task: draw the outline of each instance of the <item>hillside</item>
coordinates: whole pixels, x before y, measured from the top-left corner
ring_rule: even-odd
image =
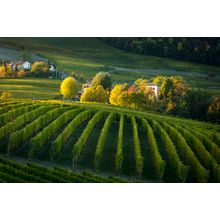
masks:
[[[129,109],[100,104],[75,103],[59,101],[32,101],[12,100],[8,102],[0,102],[0,128],[1,154],[4,158],[0,160],[0,173],[8,170],[9,174],[17,173],[16,178],[27,178],[21,170],[28,170],[27,176],[33,172],[25,165],[15,164],[4,159],[7,154],[13,160],[19,161],[23,164],[25,158],[30,163],[36,162],[50,169],[57,166],[74,170],[88,170],[102,176],[118,175],[118,182],[131,178],[133,183],[137,181],[146,182],[220,182],[220,151],[219,147],[220,141],[219,136],[220,126],[202,122],[160,115],[148,112],[134,111]],[[39,172],[44,168],[35,167]],[[43,175],[35,176],[35,181]],[[48,170],[48,175],[51,174],[52,170]]]
[[[5,91],[10,91],[12,94],[14,98],[27,99],[55,99],[60,96],[60,84],[62,81],[58,79],[37,78],[33,78],[27,77],[29,78],[16,78],[10,79],[2,78],[0,81],[0,92]]]
[[[112,47],[95,38],[19,38],[0,38],[0,46],[14,48],[18,49],[23,46],[27,49],[29,49],[37,54],[48,58],[57,63],[59,68],[69,73],[73,71],[83,74],[87,79],[91,78],[106,65],[110,67],[113,81],[127,81],[134,80],[140,77],[144,77],[149,78],[156,74],[166,75],[175,74],[182,75],[191,86],[209,89],[215,93],[219,93],[220,75],[220,68],[212,66],[197,64],[169,59],[150,56],[139,55],[128,53]],[[207,78],[207,73],[213,73],[217,74],[215,78]]]

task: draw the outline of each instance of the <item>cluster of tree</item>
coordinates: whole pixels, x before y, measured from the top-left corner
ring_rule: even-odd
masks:
[[[48,63],[46,62],[38,61],[40,62],[34,62],[32,65],[30,70],[24,69],[18,69],[17,67],[13,68],[12,69],[12,65],[10,65],[3,61],[1,65],[0,66],[0,78],[9,77],[17,77],[34,76],[41,76],[39,77],[45,76],[49,76],[50,74],[50,67]]]
[[[30,73],[33,75],[34,74],[36,76],[48,76],[50,73],[49,67],[50,69],[50,67],[48,63],[47,62],[37,61],[39,62],[34,62],[31,67]]]
[[[194,62],[198,63],[216,65],[220,66],[220,38],[208,38],[206,37],[202,38],[194,37],[196,38],[174,37],[157,37],[153,38],[149,37],[138,37],[140,38],[134,37],[109,37],[107,38],[100,38],[104,41],[109,44],[125,51],[140,54],[157,56],[176,59]]]
[[[105,72],[99,72],[93,79],[90,88],[85,88],[81,96],[80,101],[85,102],[90,102],[109,103],[114,105],[132,108],[138,110],[156,111],[157,112],[181,116],[183,117],[216,122],[220,123],[220,97],[213,97],[207,92],[203,90],[193,89],[188,87],[184,79],[179,76],[158,76],[148,81],[145,79],[137,79],[132,85],[124,84],[115,84],[112,88],[112,82],[109,74]],[[65,98],[74,98],[78,94],[79,86],[77,80],[72,77],[67,77],[61,85],[61,92]],[[147,86],[147,83],[159,84],[160,86],[158,97],[156,98],[153,90]]]

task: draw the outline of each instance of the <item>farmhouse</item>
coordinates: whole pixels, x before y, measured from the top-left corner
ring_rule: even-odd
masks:
[[[56,71],[56,67],[52,64],[51,64],[49,69],[51,73],[52,72],[55,72]]]
[[[21,61],[17,62],[13,61],[9,63],[6,65],[11,67],[13,71],[20,70],[27,70],[31,69],[31,63],[28,61]]]
[[[156,98],[158,99],[159,97],[160,85],[157,84],[147,83],[146,87],[147,85],[147,87],[152,89],[154,93]]]
[[[16,63],[18,71],[19,70],[27,70],[31,69],[31,63],[28,61],[21,61]]]

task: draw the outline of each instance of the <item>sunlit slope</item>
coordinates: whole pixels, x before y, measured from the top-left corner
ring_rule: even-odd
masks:
[[[220,145],[219,125],[215,126],[207,123],[173,117],[164,116],[150,113],[135,111],[123,108],[114,107],[107,105],[75,103],[66,103],[58,101],[21,101],[16,100],[9,102],[0,102],[0,131],[1,151],[2,155],[16,156],[22,158],[29,158],[29,161],[36,160],[49,163],[52,162],[60,166],[67,166],[79,169],[89,169],[100,174],[105,173],[127,177],[136,178],[142,181],[155,182],[220,182],[220,154],[219,143]]]
[[[83,73],[88,77],[92,76],[105,65],[113,66],[115,67],[130,68],[122,71],[117,71],[121,73],[113,75],[113,79],[124,80],[135,79],[144,73],[146,69],[173,70],[183,71],[198,72],[206,73],[211,72],[219,73],[220,68],[216,67],[180,61],[169,59],[150,56],[145,56],[128,53],[112,47],[108,45],[96,38],[0,38],[0,45],[10,47],[17,48],[24,47],[49,58],[56,61],[60,68],[68,72],[75,71]],[[134,70],[132,74],[132,69]]]

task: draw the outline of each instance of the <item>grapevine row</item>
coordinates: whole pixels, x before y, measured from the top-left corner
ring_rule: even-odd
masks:
[[[137,125],[136,120],[134,116],[131,117],[131,122],[133,130],[134,149],[135,155],[135,161],[136,171],[139,177],[142,173],[143,165],[143,157],[141,152],[141,148],[139,139]]]
[[[111,182],[126,182],[123,180],[119,179],[115,177],[109,177],[107,178],[95,175],[91,173],[87,172],[79,173],[64,169],[65,168],[56,167],[52,169],[53,168],[47,168],[39,165],[28,163],[27,165],[18,163],[11,160],[0,157],[0,182],[59,182],[57,183],[77,182],[81,183],[82,182],[88,183],[89,182],[93,183],[96,182],[104,182],[102,183]]]
[[[41,116],[36,119],[23,128],[12,133],[9,138],[8,146],[11,150],[19,147],[24,143],[28,141],[30,137],[40,129],[44,127],[64,112],[70,108],[65,108],[61,107],[60,109],[59,107],[54,109],[53,109]]]
[[[187,174],[187,168],[182,162],[179,157],[177,153],[174,145],[166,131],[161,127],[159,123],[154,120],[148,119],[148,120],[151,124],[153,128],[154,132],[159,134],[161,139],[163,142],[165,147],[166,153],[168,157],[168,161],[172,168],[176,174],[176,175],[180,181],[184,182],[186,178]]]
[[[97,113],[93,116],[93,117],[88,123],[82,134],[79,138],[77,142],[75,144],[73,148],[73,162],[75,163],[78,159],[88,138],[93,129],[98,122],[104,117],[106,113],[101,111]]]
[[[217,162],[218,163],[220,164],[220,148],[212,141],[205,135],[193,129],[187,129],[194,135],[203,143],[206,148]]]
[[[155,138],[153,131],[148,122],[143,117],[141,121],[142,122],[142,126],[145,131],[147,135],[147,139],[149,147],[150,147],[151,154],[152,160],[153,158],[153,163],[155,175],[157,179],[161,181],[163,177],[165,169],[166,162],[163,160],[159,151],[156,139]]]
[[[183,136],[186,140],[189,145],[198,156],[199,159],[204,166],[211,171],[211,175],[216,181],[220,182],[220,168],[219,166],[208,151],[206,149],[201,141],[195,136],[190,132],[183,128],[176,125],[175,126],[175,127]]]
[[[115,160],[115,166],[116,172],[120,172],[122,166],[123,158],[123,138],[124,122],[124,115],[121,115],[120,118],[119,126],[118,137],[117,150]]]
[[[0,114],[6,113],[7,112],[13,109],[18,108],[25,105],[28,105],[28,103],[18,103],[14,104],[6,105],[2,107],[0,107]]]
[[[78,108],[66,112],[59,117],[51,123],[35,136],[30,140],[30,148],[29,155],[27,156],[31,157],[35,154],[40,150],[41,150],[44,145],[66,124],[74,117],[80,112],[83,110],[79,108]]]
[[[34,104],[36,105],[32,105],[22,106],[18,108],[16,108],[8,112],[1,115],[0,116],[0,126],[2,126],[18,117],[19,116],[28,112],[35,109],[41,105],[38,104]]]
[[[2,140],[8,136],[11,133],[15,131],[20,128],[27,123],[31,122],[33,120],[41,115],[45,113],[51,109],[55,107],[52,106],[44,106],[40,107],[24,114],[18,117],[14,120],[0,128],[0,140]]]
[[[56,139],[52,144],[51,153],[51,157],[52,159],[58,156],[58,155],[61,151],[64,145],[69,139],[70,137],[73,133],[77,127],[78,126],[91,117],[94,112],[91,110],[87,110],[82,112],[73,119],[67,126],[63,131]]]
[[[198,182],[208,182],[209,176],[209,171],[206,170],[201,164],[190,147],[187,143],[185,139],[180,132],[166,122],[161,122],[161,124],[163,127],[167,132],[174,142],[176,147],[181,153],[183,160],[190,168],[190,170],[196,178]]]
[[[107,118],[101,131],[98,141],[95,152],[94,160],[94,164],[95,168],[98,168],[99,162],[100,159],[102,154],[105,142],[110,126],[111,125],[114,118],[114,113],[110,113]]]

